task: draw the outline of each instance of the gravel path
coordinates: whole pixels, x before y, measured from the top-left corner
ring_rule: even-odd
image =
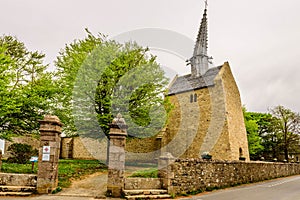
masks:
[[[69,188],[65,188],[60,192],[56,194],[56,196],[75,197],[94,197],[102,199],[102,198],[105,199],[105,193],[107,189],[107,172],[98,172],[93,174],[92,174],[83,178],[80,180],[73,181],[71,187]],[[126,166],[126,170],[125,175],[128,176],[132,174],[132,172],[137,171],[135,170],[146,169],[142,167],[140,167]]]
[[[62,196],[71,196],[92,197],[105,198],[105,194],[107,187],[107,172],[97,172],[82,179],[77,181],[73,181],[71,187],[69,188],[65,188],[60,192],[55,195]]]

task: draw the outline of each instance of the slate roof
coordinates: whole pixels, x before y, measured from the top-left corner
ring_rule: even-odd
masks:
[[[222,67],[223,66],[218,66],[220,67],[215,67],[210,69],[203,75],[199,77],[193,78],[190,74],[182,76],[176,78],[173,83],[169,86],[169,90],[168,95],[172,95],[197,89],[205,88],[214,85],[214,80],[216,76],[219,72]]]

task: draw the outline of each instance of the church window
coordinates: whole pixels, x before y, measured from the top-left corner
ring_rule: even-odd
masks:
[[[197,94],[191,94],[190,97],[190,103],[197,102]]]
[[[243,157],[243,152],[242,148],[239,148],[239,156],[242,157]]]

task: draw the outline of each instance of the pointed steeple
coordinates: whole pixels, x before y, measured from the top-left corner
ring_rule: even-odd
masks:
[[[208,44],[208,32],[207,13],[207,1],[204,3],[206,3],[204,12],[200,27],[195,46],[193,56],[190,60],[191,68],[191,73],[193,77],[198,77],[204,74],[208,69],[209,62],[210,56],[209,58],[207,54]]]

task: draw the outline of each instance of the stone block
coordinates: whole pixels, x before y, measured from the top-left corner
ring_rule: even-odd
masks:
[[[23,186],[30,186],[35,187],[37,183],[36,184],[37,178],[38,177],[34,174],[23,174],[5,173],[0,173],[0,185],[6,185]]]

